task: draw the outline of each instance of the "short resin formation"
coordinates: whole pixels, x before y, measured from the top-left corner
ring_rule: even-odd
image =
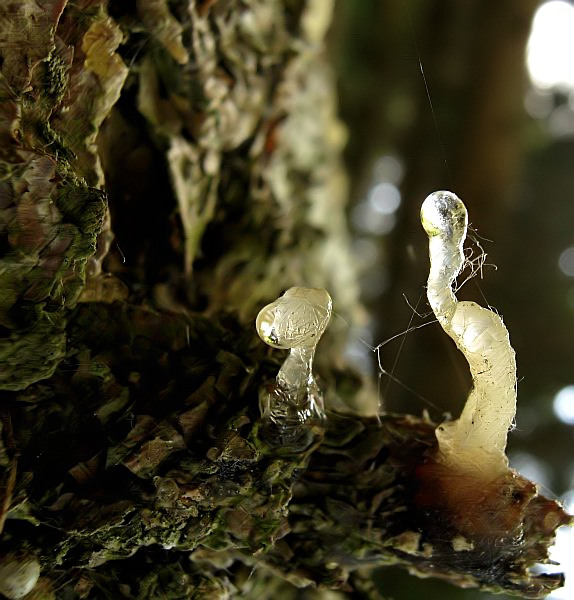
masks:
[[[430,269],[427,292],[430,305],[444,331],[452,338],[469,363],[473,386],[459,420],[442,423],[436,430],[441,461],[464,469],[494,476],[504,471],[508,465],[505,452],[508,431],[512,425],[516,410],[516,372],[515,353],[510,344],[507,330],[498,314],[473,302],[457,300],[453,289],[454,283],[464,264],[463,246],[467,233],[468,221],[466,207],[454,193],[439,190],[426,197],[421,209],[421,221],[429,239]]]
[[[274,389],[264,393],[261,399],[262,416],[268,418],[278,426],[287,430],[298,427],[310,419],[322,419],[324,415],[322,395],[313,375],[312,367],[316,347],[329,322],[332,309],[332,299],[325,289],[294,287],[286,291],[284,295],[262,309],[257,316],[256,323],[257,332],[263,341],[274,348],[289,349],[290,353],[278,373]]]

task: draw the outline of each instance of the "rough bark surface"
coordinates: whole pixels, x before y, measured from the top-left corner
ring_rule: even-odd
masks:
[[[25,0],[0,5],[0,424],[0,551],[4,559],[39,560],[43,576],[28,598],[226,598],[241,593],[270,598],[282,579],[299,586],[369,589],[354,572],[360,566],[401,563],[419,575],[434,575],[462,585],[539,597],[560,584],[560,576],[531,575],[527,568],[545,559],[556,528],[570,519],[557,504],[539,496],[534,486],[512,472],[477,494],[476,482],[454,477],[436,464],[434,426],[425,419],[387,416],[381,419],[331,413],[325,422],[306,424],[297,439],[287,439],[259,418],[258,394],[272,382],[279,364],[254,334],[253,319],[258,308],[292,285],[325,286],[335,299],[336,311],[346,317],[360,316],[344,218],[345,180],[338,161],[345,133],[336,119],[332,78],[322,56],[322,41],[329,22],[329,2],[296,0],[188,1]],[[335,325],[319,357],[328,401],[343,403],[361,395],[361,382],[336,360],[341,334]]]
[[[124,304],[89,303],[74,312],[66,331],[75,353],[66,358],[49,381],[36,383],[5,403],[6,468],[17,460],[18,476],[12,494],[2,544],[39,556],[45,573],[55,583],[65,574],[61,597],[160,597],[222,597],[251,591],[256,582],[240,574],[249,566],[278,574],[298,586],[346,587],[350,570],[370,565],[403,564],[416,574],[438,576],[460,584],[539,598],[561,582],[560,576],[531,576],[527,567],[545,558],[547,545],[556,527],[569,521],[558,504],[538,496],[534,485],[511,472],[480,489],[474,479],[451,473],[434,461],[436,445],[433,423],[413,417],[366,418],[329,414],[325,423],[307,424],[297,439],[287,438],[259,418],[258,397],[262,383],[271,381],[277,365],[251,332],[230,316],[213,319],[164,313]],[[357,386],[350,376],[340,372],[332,387],[341,390]]]

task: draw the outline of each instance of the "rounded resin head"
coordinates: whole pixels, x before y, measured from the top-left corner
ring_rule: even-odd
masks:
[[[441,236],[443,238],[455,241],[465,237],[468,223],[468,219],[466,207],[456,194],[446,191],[438,191],[429,195],[424,201],[421,208],[421,221],[424,229],[429,237]]]
[[[278,299],[264,307],[259,313],[256,320],[257,331],[262,340],[272,347],[285,349],[296,348],[313,348],[325,330],[330,319],[332,308],[332,299],[325,289],[293,287],[288,290]]]

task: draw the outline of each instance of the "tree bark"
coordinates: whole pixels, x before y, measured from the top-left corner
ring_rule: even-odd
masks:
[[[434,575],[462,585],[539,597],[560,584],[561,578],[530,574],[528,567],[545,559],[556,528],[570,519],[557,504],[539,496],[534,486],[512,472],[477,494],[475,481],[454,477],[435,462],[434,425],[416,417],[343,415],[331,411],[324,422],[307,422],[291,437],[260,418],[258,398],[273,381],[280,360],[259,342],[252,323],[258,309],[293,284],[328,288],[341,321],[334,323],[317,357],[328,401],[351,404],[364,393],[361,381],[340,360],[345,320],[362,318],[344,215],[346,181],[339,161],[345,134],[336,117],[333,78],[323,56],[323,39],[329,23],[329,2],[280,1],[86,0],[23,1],[0,5],[0,161],[1,177],[0,352],[1,423],[0,548],[4,561],[38,561],[43,575],[27,598],[224,598],[238,593],[270,598],[280,579],[301,586],[367,590],[357,567],[397,563],[420,575]]]

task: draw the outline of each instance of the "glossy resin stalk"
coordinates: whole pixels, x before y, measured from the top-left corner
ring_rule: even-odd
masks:
[[[441,191],[428,196],[421,207],[421,220],[429,239],[430,269],[427,292],[429,302],[442,328],[454,341],[468,362],[473,380],[473,386],[459,420],[441,424],[436,431],[442,460],[490,476],[495,476],[508,468],[505,453],[507,435],[516,413],[516,367],[514,351],[510,344],[507,330],[498,314],[473,302],[457,300],[453,289],[454,283],[464,264],[463,245],[466,237],[468,220],[466,207],[454,193]]]
[[[289,354],[278,373],[275,386],[262,394],[261,403],[262,415],[283,429],[287,430],[296,428],[310,419],[322,419],[324,413],[323,398],[313,374],[313,363],[316,347],[329,322],[332,309],[332,301],[326,290],[297,287],[293,287],[286,291],[284,295],[261,310],[256,321],[257,331],[262,340],[274,348],[289,349]]]

